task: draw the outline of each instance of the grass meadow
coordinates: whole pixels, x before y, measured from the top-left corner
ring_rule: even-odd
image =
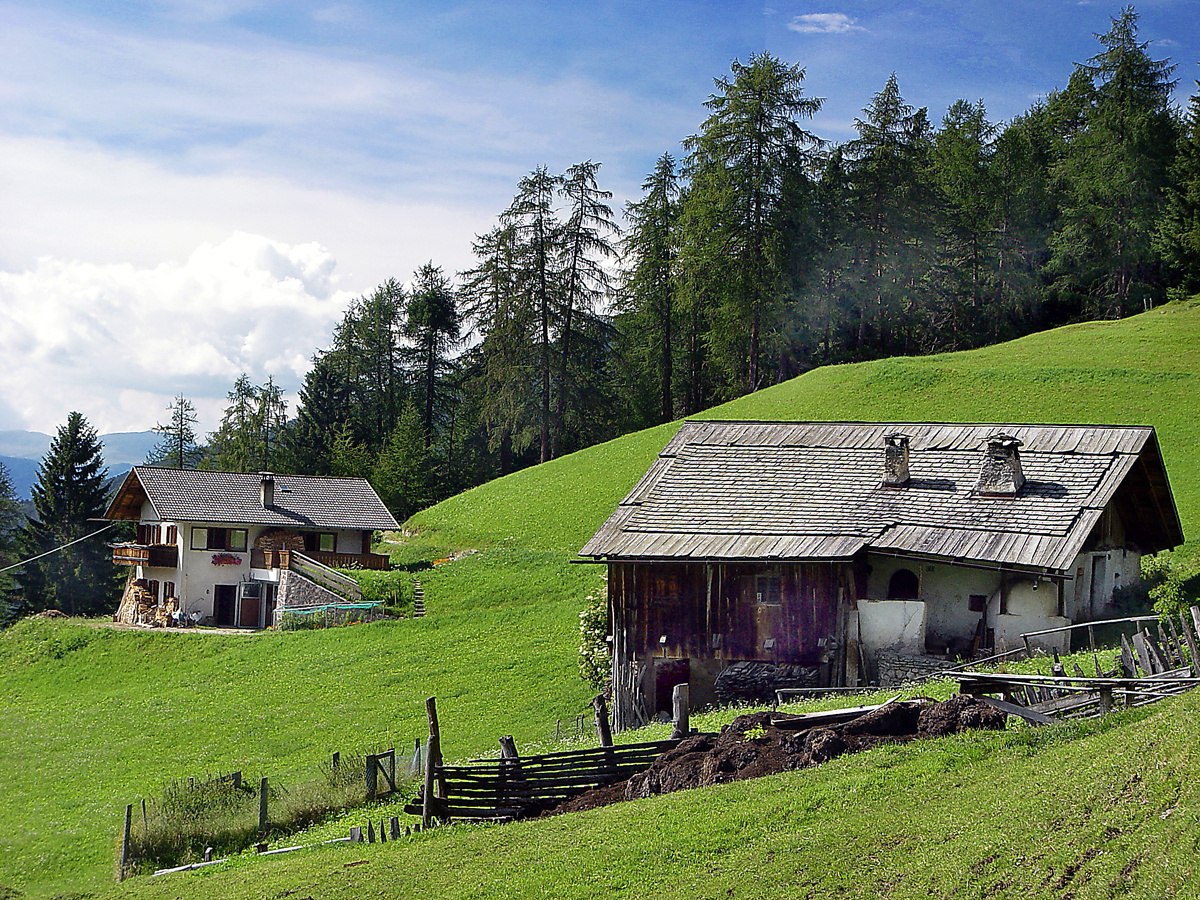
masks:
[[[285,786],[307,780],[332,751],[367,752],[393,744],[403,750],[425,731],[424,698],[437,695],[448,759],[493,752],[497,736],[512,733],[521,749],[548,746],[559,719],[568,731],[591,695],[576,673],[577,621],[584,597],[602,586],[602,568],[570,563],[575,553],[629,490],[678,426],[664,424],[474,488],[414,517],[388,547],[399,564],[439,559],[458,551],[478,551],[421,573],[429,617],[334,629],[244,636],[115,631],[77,622],[26,621],[0,635],[0,775],[7,790],[0,808],[0,898],[19,890],[26,897],[112,896],[349,898],[396,895],[492,896],[501,877],[512,896],[1065,896],[1185,896],[1200,830],[1196,826],[1197,696],[1167,702],[1152,713],[1121,714],[1100,725],[967,737],[877,751],[814,770],[634,803],[559,819],[496,828],[454,827],[379,848],[336,848],[237,862],[187,875],[112,883],[123,805],[160,794],[164,782],[241,769],[249,781],[265,774]],[[1186,535],[1200,524],[1200,303],[1193,299],[1118,322],[1080,324],[978,351],[824,368],[709,411],[705,418],[898,421],[1091,422],[1156,426]],[[343,833],[353,814],[324,828]],[[1178,555],[1194,559],[1194,541]]]

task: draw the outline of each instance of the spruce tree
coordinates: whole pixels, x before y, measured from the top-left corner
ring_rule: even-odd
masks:
[[[32,490],[34,517],[28,522],[21,541],[22,556],[29,558],[50,551],[97,531],[101,526],[95,521],[106,511],[107,477],[97,433],[79,412],[71,412],[65,424],[60,426],[38,470],[38,480]],[[24,600],[30,612],[53,608],[72,615],[89,615],[112,610],[116,605],[118,577],[110,552],[99,535],[58,551],[26,565],[17,577]]]

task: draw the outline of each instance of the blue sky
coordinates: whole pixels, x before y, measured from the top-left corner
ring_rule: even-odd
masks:
[[[51,429],[77,408],[103,430],[141,430],[165,418],[168,398],[181,391],[198,402],[204,429],[215,428],[225,392],[242,370],[260,382],[270,374],[292,391],[348,302],[390,276],[405,280],[427,259],[453,272],[469,265],[471,239],[491,226],[523,175],[542,163],[557,171],[584,159],[596,159],[617,207],[634,196],[655,159],[698,128],[714,78],[728,72],[730,60],[765,50],[807,69],[806,90],[826,101],[810,128],[828,141],[852,138],[854,119],[894,70],[907,102],[927,108],[935,124],[954,99],[984,100],[992,120],[1007,120],[1068,79],[1073,64],[1093,56],[1120,3],[1053,0],[1006,2],[648,2],[282,3],[224,0],[99,3],[0,2],[0,347],[8,366],[0,382],[0,428]],[[1140,34],[1155,58],[1172,58],[1183,104],[1200,76],[1200,0],[1159,0],[1139,4]]]

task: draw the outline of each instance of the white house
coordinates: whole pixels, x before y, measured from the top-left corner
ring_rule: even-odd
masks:
[[[315,602],[340,578],[335,568],[388,569],[389,558],[370,552],[373,531],[399,526],[368,482],[363,479],[205,471],[137,465],[128,474],[106,511],[105,519],[138,522],[135,542],[113,545],[115,563],[132,566],[125,599],[132,595],[161,609],[160,620],[173,612],[199,623],[260,629],[270,625],[275,605],[307,605],[305,597]]]

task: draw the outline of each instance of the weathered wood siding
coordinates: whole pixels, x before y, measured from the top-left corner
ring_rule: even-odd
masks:
[[[823,638],[842,640],[847,602],[855,593],[852,566],[841,563],[752,563],[619,562],[609,564],[609,604],[614,670],[614,722],[617,728],[631,727],[656,712],[655,670],[671,660],[689,660],[694,703],[699,706],[711,698],[712,680],[724,666],[736,661],[755,660],[813,666],[821,662]]]

